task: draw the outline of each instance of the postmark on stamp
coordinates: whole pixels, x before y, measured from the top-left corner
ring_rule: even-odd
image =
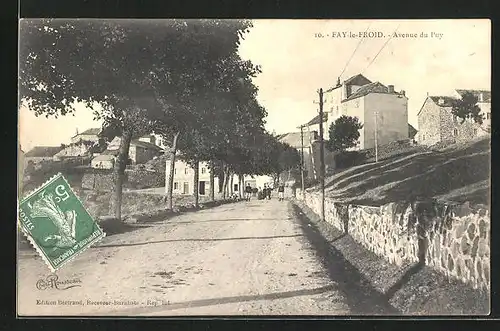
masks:
[[[63,175],[59,173],[23,199],[19,204],[19,224],[24,233],[53,273],[89,247],[103,238],[105,234],[84,207],[82,203],[74,193]]]

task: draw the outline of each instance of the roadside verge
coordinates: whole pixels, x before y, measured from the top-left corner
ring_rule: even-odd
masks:
[[[426,266],[408,263],[400,267],[390,263],[384,259],[369,251],[351,237],[341,232],[328,223],[322,221],[313,211],[300,201],[292,201],[293,212],[300,221],[304,232],[316,250],[318,256],[330,274],[331,280],[340,284],[351,301],[350,305],[354,307],[355,314],[412,315],[485,315],[489,314],[490,300],[489,295],[483,291],[475,290],[459,281],[449,280],[443,275]],[[342,277],[342,273],[334,271],[342,268],[351,277]]]

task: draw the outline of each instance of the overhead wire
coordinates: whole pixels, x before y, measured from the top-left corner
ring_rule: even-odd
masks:
[[[375,56],[370,62],[366,68],[360,73],[363,74],[367,70],[376,59],[378,56],[386,46],[393,37],[395,33],[396,33],[399,28],[401,24],[402,23],[400,23],[393,32],[383,45],[376,55]]]
[[[362,38],[361,38],[356,47],[351,55],[349,59],[346,63],[340,75],[339,74],[339,78],[342,76],[346,69],[349,64],[354,56],[360,45],[363,41],[365,38],[366,33],[372,25],[373,21],[371,21],[364,33]]]

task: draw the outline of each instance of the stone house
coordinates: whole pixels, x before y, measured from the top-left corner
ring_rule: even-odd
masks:
[[[136,139],[131,141],[129,151],[129,157],[131,161],[131,164],[143,164],[157,156],[164,152],[160,147],[154,144]],[[115,137],[108,145],[107,149],[101,155],[112,155],[116,157],[118,155],[121,139],[120,137]]]
[[[324,92],[323,107],[325,116],[323,138],[329,140],[329,127],[342,115],[357,117],[364,127],[360,130],[359,144],[356,149],[367,149],[375,147],[375,138],[378,145],[384,145],[394,141],[408,139],[408,100],[404,91],[396,92],[393,85],[386,86],[379,82],[373,82],[359,73],[341,83],[339,78],[334,87],[328,89]],[[319,116],[317,116],[306,125],[314,126],[319,125]]]
[[[106,154],[102,154],[104,155],[99,155],[95,157],[91,160],[91,167],[97,169],[112,169],[114,165],[115,160],[115,156],[114,155]]]
[[[447,96],[427,96],[417,115],[419,128],[418,139],[418,143],[424,145],[432,145],[442,141],[453,141],[468,140],[489,134],[487,130],[480,125],[475,123],[471,118],[464,121],[452,114],[453,103],[458,98]]]
[[[141,137],[137,140],[141,141],[156,145],[162,149],[164,149],[168,147],[168,142],[164,139],[163,139],[161,135],[153,133],[142,137]]]
[[[87,141],[98,142],[99,140],[99,133],[101,132],[101,128],[91,128],[84,131],[85,132],[78,133],[78,129],[76,133],[72,138],[71,136],[71,141],[72,143],[76,143],[80,141],[80,140]]]
[[[60,146],[54,147],[50,146],[36,146],[26,153],[24,154],[24,158],[25,162],[34,161],[38,161],[53,160],[54,156],[55,155],[63,149],[64,148]]]

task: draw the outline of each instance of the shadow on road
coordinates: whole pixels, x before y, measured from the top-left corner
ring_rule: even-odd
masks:
[[[177,303],[169,303],[153,307],[148,307],[134,308],[117,312],[119,315],[126,313],[129,315],[134,315],[142,313],[152,313],[187,308],[193,308],[218,305],[233,303],[237,303],[253,301],[283,299],[301,296],[306,296],[324,293],[334,290],[337,286],[331,285],[310,289],[304,289],[292,291],[273,293],[258,295],[250,295],[226,297],[196,300]]]
[[[302,237],[301,233],[296,235],[271,236],[261,237],[247,237],[225,238],[211,238],[179,239],[165,240],[145,242],[133,243],[110,244],[106,245],[97,245],[91,247],[93,248],[100,248],[115,247],[136,246],[152,244],[174,242],[215,242],[220,241],[243,240],[250,240],[273,239],[283,238]]]
[[[345,259],[341,252],[336,249],[320,232],[315,224],[309,220],[307,216],[301,212],[300,207],[295,204],[292,204],[293,212],[299,221],[305,236],[315,250],[317,255],[326,269],[331,280],[337,284],[336,288],[343,293],[347,304],[350,308],[353,315],[400,315],[401,313],[389,303],[385,294],[375,289],[366,278],[360,273],[358,269]],[[341,236],[334,239],[339,240]]]

